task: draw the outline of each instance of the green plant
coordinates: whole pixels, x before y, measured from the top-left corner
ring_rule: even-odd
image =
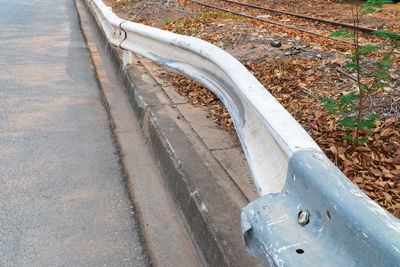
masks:
[[[175,32],[179,34],[182,34],[183,30],[183,27],[176,26],[175,28]]]
[[[192,21],[189,19],[185,21],[184,21],[183,25],[184,23],[183,27],[186,29],[190,28],[192,24]]]
[[[343,29],[329,35],[332,37],[340,37],[349,38],[353,40],[354,47],[351,56],[347,57],[349,62],[343,67],[348,69],[356,74],[356,80],[357,92],[353,92],[342,96],[338,99],[333,99],[329,98],[321,100],[323,107],[327,110],[328,114],[334,114],[339,115],[339,124],[350,133],[342,137],[358,145],[368,141],[368,139],[360,136],[362,132],[369,135],[375,126],[375,122],[379,116],[373,112],[365,112],[364,102],[366,98],[372,91],[377,90],[385,86],[385,83],[390,77],[388,70],[392,67],[396,48],[399,46],[400,39],[400,35],[394,32],[382,30],[375,30],[373,34],[384,39],[389,42],[381,45],[360,45],[360,33],[357,29],[347,30]],[[385,3],[392,3],[392,0],[369,0],[360,6],[355,5],[355,0],[351,0],[351,6],[353,25],[357,27],[360,25],[361,18],[369,13],[373,13]],[[372,58],[373,53],[379,60]]]
[[[170,18],[169,18],[165,16],[161,16],[161,18],[164,22],[166,26],[167,25],[171,23],[171,22]]]

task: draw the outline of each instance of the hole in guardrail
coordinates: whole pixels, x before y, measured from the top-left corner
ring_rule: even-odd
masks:
[[[331,215],[329,211],[327,211],[326,214],[329,220],[330,218],[331,220]]]
[[[304,252],[304,250],[302,249],[296,249],[296,252],[299,254],[303,254]]]

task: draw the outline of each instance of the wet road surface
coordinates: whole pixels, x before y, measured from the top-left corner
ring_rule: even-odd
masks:
[[[79,25],[73,0],[0,0],[0,266],[145,266],[149,265],[132,202],[129,198],[107,114],[103,106],[97,82]]]

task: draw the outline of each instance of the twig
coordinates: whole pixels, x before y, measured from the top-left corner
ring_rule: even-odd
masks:
[[[352,76],[352,75],[345,72],[338,67],[337,66],[336,70],[341,73],[345,75],[354,81],[356,81],[356,78]]]
[[[390,109],[389,114],[392,113],[393,107],[393,105],[400,99],[396,98],[398,99],[395,99],[392,101]],[[400,115],[398,110],[396,106],[395,108],[398,114],[396,115]]]
[[[368,95],[370,102],[369,108],[368,108],[369,110],[372,106],[372,102],[373,102],[371,95]]]
[[[318,100],[320,99],[309,92],[307,90],[303,89],[302,91],[312,97]]]

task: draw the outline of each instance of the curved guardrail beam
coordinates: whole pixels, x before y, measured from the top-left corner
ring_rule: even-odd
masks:
[[[308,134],[247,69],[228,53],[209,43],[199,39],[180,35],[120,19],[100,0],[88,0],[97,16],[109,41],[115,45],[148,58],[168,68],[188,76],[202,83],[217,95],[225,105],[230,113],[243,148],[258,191],[261,197],[244,208],[242,212],[242,231],[244,244],[248,252],[266,265],[295,266],[303,263],[307,266],[389,266],[400,265],[400,222],[370,199],[349,181],[327,158]]]
[[[304,149],[312,149],[319,150],[318,146],[299,124],[294,119],[245,67],[233,57],[226,52],[207,42],[196,38],[180,35],[143,25],[122,20],[99,0],[93,0],[97,15],[110,42],[124,49],[132,51],[153,60],[161,65],[186,75],[202,83],[217,95],[228,109],[238,133],[258,190],[261,195],[280,192],[285,182],[289,158],[297,151]],[[128,33],[125,40],[125,32]]]

